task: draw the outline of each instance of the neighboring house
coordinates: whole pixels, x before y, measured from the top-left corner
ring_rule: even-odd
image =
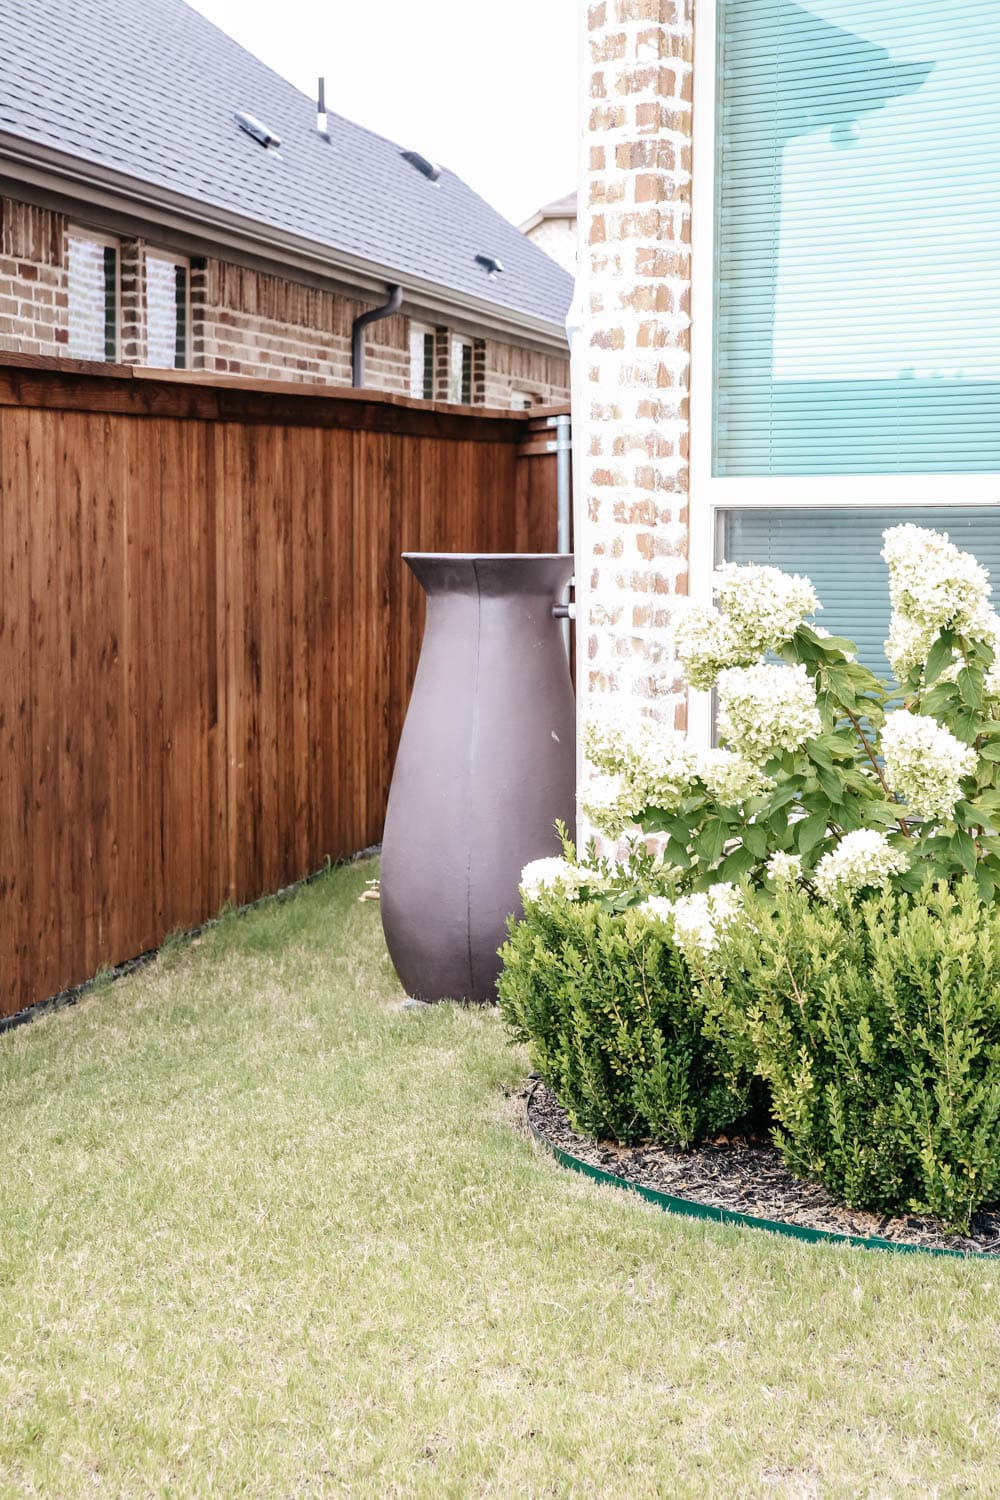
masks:
[[[565,400],[569,394],[565,321],[572,279],[453,174],[334,114],[328,114],[180,0],[6,0],[0,8],[0,349],[233,374],[369,386],[428,399],[510,407]],[[361,359],[352,359],[352,335],[361,314],[389,306],[396,287],[399,311],[361,327]]]
[[[592,0],[579,6],[586,43],[581,256],[573,315],[580,689],[585,700],[618,693],[684,723],[688,711],[672,668],[672,629],[683,594],[710,596],[712,565],[723,559],[764,561],[812,576],[825,606],[821,624],[858,637],[864,657],[878,665],[887,624],[886,572],[878,555],[883,527],[909,519],[944,528],[1000,577],[1000,102],[990,61],[1000,47],[1000,7],[992,0],[945,6],[870,0]],[[688,722],[699,736],[709,733],[710,705],[693,694]]]
[[[577,263],[577,193],[573,192],[540,208],[530,218],[520,225],[521,232],[567,270],[571,275],[575,275]]]

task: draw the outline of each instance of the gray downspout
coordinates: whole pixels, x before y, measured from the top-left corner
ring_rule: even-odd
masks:
[[[365,383],[364,352],[364,330],[368,325],[393,315],[398,312],[402,304],[403,286],[397,285],[390,288],[388,301],[383,305],[362,314],[354,320],[352,327],[352,386],[356,389],[363,388]]]

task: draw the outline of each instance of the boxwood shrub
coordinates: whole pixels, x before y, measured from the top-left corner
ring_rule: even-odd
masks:
[[[527,1043],[533,1065],[564,1106],[575,1128],[591,1135],[627,1143],[649,1138],[687,1147],[737,1120],[746,1109],[752,1076],[731,1055],[721,1030],[706,1036],[704,1005],[698,988],[664,928],[633,911],[607,911],[595,902],[572,900],[554,889],[525,902],[525,919],[511,923],[499,985],[500,1009],[515,1039]]]
[[[779,895],[776,911],[729,937],[726,978],[712,983],[711,1005],[721,1032],[733,1036],[740,1032],[770,1090],[778,1145],[793,1173],[820,1180],[849,1205],[891,1213],[930,1212],[954,1228],[967,1228],[973,1210],[1000,1198],[1000,908],[983,905],[975,884],[967,878],[951,891],[945,883],[913,895],[883,893],[848,907],[828,907],[793,889]]]

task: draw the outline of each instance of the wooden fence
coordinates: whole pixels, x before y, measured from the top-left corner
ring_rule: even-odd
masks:
[[[555,466],[536,413],[482,413],[300,386],[179,377],[0,356],[0,1015],[8,1014],[159,943],[168,931],[196,926],[227,902],[242,903],[379,840],[393,758],[420,645],[423,597],[399,558],[403,550],[548,551],[556,546]]]

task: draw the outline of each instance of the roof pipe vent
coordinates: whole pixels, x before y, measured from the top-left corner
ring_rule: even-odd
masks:
[[[405,160],[430,181],[435,183],[439,180],[441,173],[441,167],[416,151],[407,150],[400,153]]]
[[[493,256],[480,253],[475,256],[475,262],[487,271],[488,277],[491,281],[496,279],[497,275],[502,273],[504,268],[500,260]]]
[[[235,119],[241,129],[267,149],[276,150],[281,146],[281,138],[269,127],[255,117],[243,111],[236,111]]]
[[[328,120],[325,102],[325,77],[318,77],[316,131],[324,138],[329,141]]]

